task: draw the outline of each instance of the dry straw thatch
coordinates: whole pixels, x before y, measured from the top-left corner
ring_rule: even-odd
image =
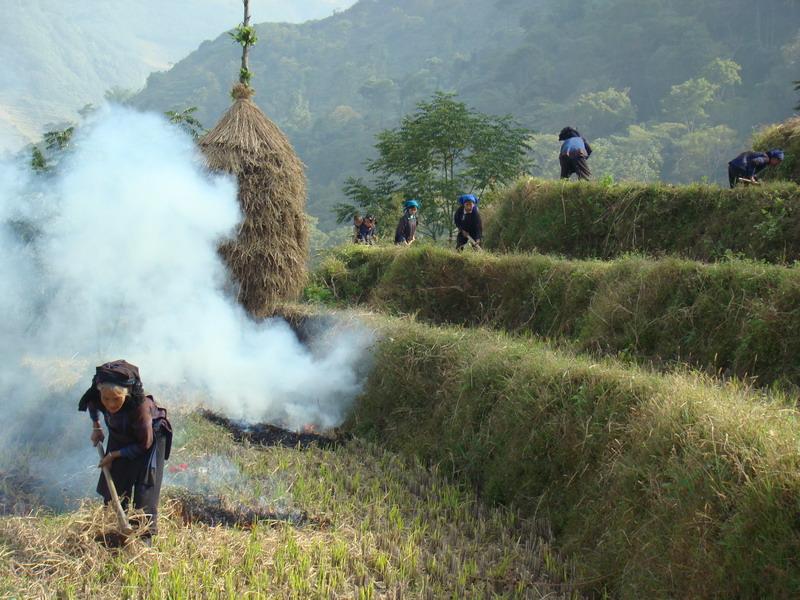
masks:
[[[755,149],[765,151],[772,148],[782,148],[786,154],[786,158],[779,167],[767,169],[764,174],[764,179],[781,180],[789,180],[800,184],[800,115],[796,115],[783,122],[768,126],[755,134],[753,144]]]
[[[251,315],[258,317],[271,313],[277,303],[297,298],[306,280],[306,263],[308,252],[308,234],[305,214],[306,182],[303,165],[285,134],[269,120],[252,100],[253,90],[240,82],[233,89],[234,103],[215,127],[199,142],[210,169],[234,174],[238,179],[240,203],[244,216],[236,240],[224,243],[220,249],[239,287],[239,300]]]

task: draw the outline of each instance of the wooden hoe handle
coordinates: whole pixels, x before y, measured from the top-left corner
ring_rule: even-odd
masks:
[[[106,480],[107,486],[111,495],[112,503],[114,509],[117,516],[119,525],[121,532],[127,535],[133,531],[129,523],[125,512],[123,509],[112,478],[109,467],[103,467],[102,471]],[[106,456],[100,441],[95,446],[97,449],[99,457],[101,460]]]

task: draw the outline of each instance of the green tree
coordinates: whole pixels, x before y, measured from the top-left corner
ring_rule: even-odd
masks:
[[[30,165],[33,171],[40,173],[45,173],[55,168],[58,164],[64,155],[71,147],[76,127],[73,125],[69,125],[65,127],[48,131],[43,136],[43,149],[40,144],[34,145],[31,151]]]
[[[531,151],[533,163],[532,174],[537,177],[555,179],[560,177],[560,165],[558,156],[561,143],[556,134],[534,134],[529,137],[528,141]]]
[[[48,169],[48,164],[43,152],[38,146],[34,145],[31,152],[31,156],[30,165],[33,170],[38,173],[45,173]]]
[[[352,203],[339,203],[334,208],[338,224],[351,222],[355,214],[371,214],[376,217],[381,230],[385,232],[387,226],[391,228],[391,222],[396,216],[400,200],[392,182],[387,180],[379,180],[372,186],[366,184],[362,178],[348,177],[345,182],[343,190],[346,196]]]
[[[705,122],[709,117],[706,108],[715,98],[721,87],[701,77],[688,80],[681,84],[672,87],[668,96],[662,101],[664,116],[673,121],[693,125]]]
[[[452,217],[459,195],[466,192],[481,194],[487,190],[510,181],[526,171],[529,165],[528,129],[522,127],[510,116],[498,117],[481,114],[455,99],[455,95],[437,92],[431,100],[420,102],[415,112],[403,118],[399,128],[382,131],[377,136],[378,158],[367,162],[367,170],[376,178],[372,187],[357,179],[350,179],[344,190],[350,200],[356,202],[352,209],[374,205],[385,211],[395,194],[418,198],[423,202],[421,227],[436,240],[446,234],[453,237]],[[336,210],[340,218],[345,214],[343,205]]]
[[[192,106],[180,111],[167,111],[164,113],[171,123],[178,126],[191,135],[193,139],[198,140],[206,131],[202,124],[194,115],[197,110],[197,106]]]
[[[727,93],[734,87],[742,84],[741,71],[741,67],[736,61],[719,58],[717,58],[706,66],[701,76],[711,83],[719,86],[723,94]]]
[[[593,144],[594,152],[590,161],[592,169],[596,176],[610,176],[616,180],[626,180],[652,182],[660,179],[664,162],[664,148],[666,144],[664,133],[659,131],[654,131],[643,126],[630,126],[627,136],[613,136],[597,140]]]
[[[580,116],[580,124],[576,123],[582,132],[585,128],[588,135],[595,137],[602,137],[622,130],[636,120],[636,110],[630,99],[630,87],[620,91],[612,87],[606,90],[582,95],[575,105],[574,113]]]
[[[721,180],[725,173],[726,162],[734,155],[739,141],[737,134],[732,128],[722,125],[694,130],[686,133],[675,141],[676,158],[672,174],[674,180],[686,183],[701,180]]]
[[[44,141],[47,149],[52,152],[62,152],[67,148],[72,140],[75,130],[75,126],[73,125],[59,130],[49,131],[44,134]]]

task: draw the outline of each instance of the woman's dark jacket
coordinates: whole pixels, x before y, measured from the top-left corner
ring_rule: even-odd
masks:
[[[401,244],[415,239],[415,237],[417,226],[417,219],[415,215],[411,215],[409,211],[405,211],[399,222],[396,230],[395,241],[396,244]]]
[[[482,240],[482,221],[477,207],[475,207],[471,213],[466,213],[464,207],[462,206],[456,210],[454,217],[454,223],[460,234],[462,230],[469,234],[476,242]]]

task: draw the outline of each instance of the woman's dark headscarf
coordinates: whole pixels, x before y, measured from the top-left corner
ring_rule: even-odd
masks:
[[[569,139],[577,137],[581,137],[578,131],[571,127],[565,127],[560,131],[558,139],[560,141],[565,141]]]
[[[117,360],[97,367],[91,386],[83,395],[79,403],[79,411],[86,411],[90,402],[100,406],[100,394],[97,388],[98,384],[106,383],[128,388],[130,392],[129,398],[136,407],[144,401],[144,393],[138,367],[123,360]]]

